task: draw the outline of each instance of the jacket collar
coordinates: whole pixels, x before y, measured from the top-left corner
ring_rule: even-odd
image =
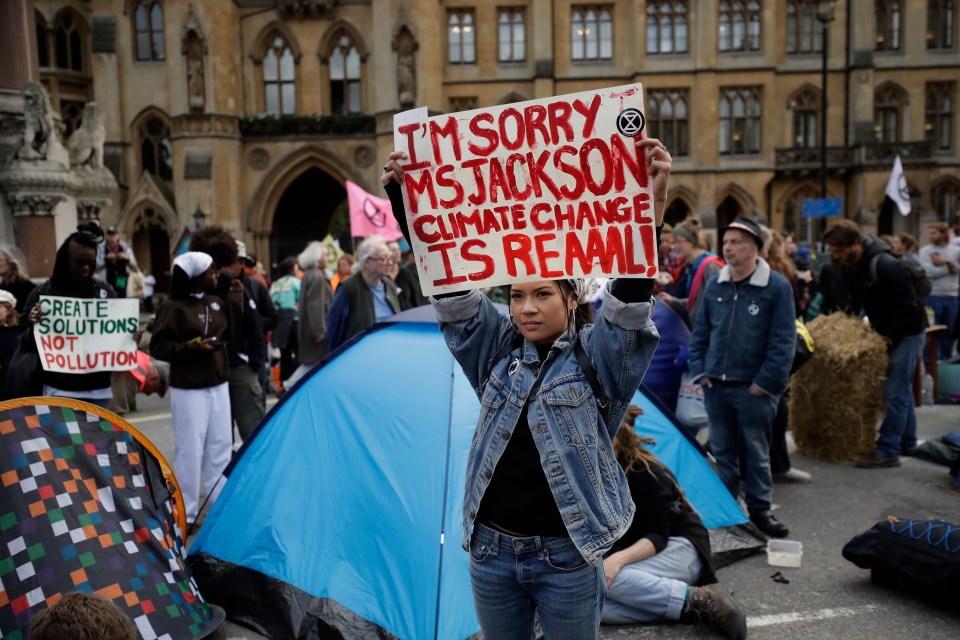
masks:
[[[751,275],[749,279],[749,284],[758,287],[763,287],[768,286],[771,274],[771,270],[768,264],[763,258],[757,257],[757,267]],[[732,282],[731,270],[729,265],[725,265],[721,270],[718,278],[718,282]]]

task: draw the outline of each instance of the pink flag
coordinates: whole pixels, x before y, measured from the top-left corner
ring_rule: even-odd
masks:
[[[348,199],[351,231],[352,237],[366,237],[379,234],[387,241],[397,240],[403,236],[394,217],[389,200],[373,196],[351,181],[347,180],[346,185]]]

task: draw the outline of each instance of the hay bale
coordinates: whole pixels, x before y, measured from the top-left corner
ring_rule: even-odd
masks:
[[[791,384],[790,423],[798,450],[809,457],[828,462],[851,462],[874,449],[880,416],[883,411],[882,392],[888,360],[886,340],[866,326],[861,319],[840,313],[827,316],[819,316],[807,325],[815,343],[815,352],[809,362],[793,376]]]

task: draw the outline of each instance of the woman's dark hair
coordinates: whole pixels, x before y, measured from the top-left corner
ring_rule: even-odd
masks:
[[[615,456],[626,474],[641,472],[645,471],[655,476],[666,474],[671,480],[686,501],[685,494],[673,475],[667,471],[663,463],[646,447],[656,444],[652,437],[640,435],[635,429],[636,418],[643,413],[642,409],[631,403],[616,435]]]
[[[568,280],[557,280],[558,287],[565,300],[572,296],[578,300],[578,303],[574,313],[575,328],[578,333],[585,325],[593,322],[593,309],[589,300],[579,303],[579,296],[574,284]]]
[[[278,266],[279,276],[281,277],[294,274],[297,263],[295,257],[289,256],[281,261]]]
[[[193,233],[189,246],[189,250],[203,252],[211,256],[217,268],[232,266],[239,260],[239,254],[235,239],[229,232],[217,225],[211,225],[200,229]]]

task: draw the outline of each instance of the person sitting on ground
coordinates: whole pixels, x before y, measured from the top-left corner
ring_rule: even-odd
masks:
[[[671,621],[706,624],[731,639],[746,638],[746,619],[743,609],[731,595],[717,587],[711,559],[709,535],[700,518],[687,501],[674,476],[644,445],[653,441],[638,435],[634,428],[637,416],[643,413],[639,407],[630,405],[613,444],[617,460],[626,473],[631,495],[636,506],[636,515],[627,532],[613,547],[603,561],[607,592],[601,619],[605,624],[629,624]]]
[[[69,592],[48,608],[42,610],[35,615],[30,624],[29,639],[34,640],[136,640],[138,631],[135,624],[126,613],[110,601],[100,596],[78,592]]]

